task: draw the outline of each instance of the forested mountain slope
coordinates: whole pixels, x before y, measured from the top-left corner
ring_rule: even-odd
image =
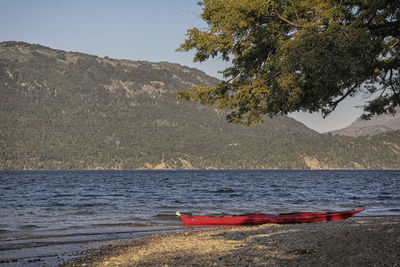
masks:
[[[265,123],[251,128],[244,128],[226,123],[224,114],[207,107],[191,103],[177,101],[175,91],[185,89],[193,85],[206,85],[215,84],[217,80],[196,69],[164,62],[157,63],[110,59],[79,53],[62,51],[20,42],[2,42],[0,49],[0,169],[224,169],[354,169],[365,169],[400,168],[400,131],[394,131],[372,137],[345,137],[320,134],[289,117],[266,118]]]

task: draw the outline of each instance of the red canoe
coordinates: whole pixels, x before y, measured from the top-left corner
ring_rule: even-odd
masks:
[[[355,209],[355,210],[335,212],[304,212],[284,214],[275,215],[271,214],[259,214],[261,213],[243,215],[223,216],[218,217],[208,216],[191,216],[181,215],[178,211],[177,214],[181,219],[184,225],[190,226],[199,225],[251,225],[272,223],[277,224],[300,223],[309,223],[316,222],[335,221],[344,220],[366,209],[365,208]]]

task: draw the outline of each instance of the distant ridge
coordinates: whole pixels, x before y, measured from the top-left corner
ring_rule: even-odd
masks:
[[[375,135],[390,131],[400,130],[400,108],[396,108],[396,115],[389,114],[385,114],[373,117],[371,120],[363,120],[359,118],[350,125],[342,129],[330,132],[331,134],[336,135],[340,135],[351,136],[355,137],[360,136]]]
[[[263,124],[250,128],[245,128],[227,123],[223,112],[198,104],[177,101],[175,90],[184,90],[193,85],[208,86],[219,81],[196,69],[165,62],[158,63],[141,61],[119,60],[53,49],[39,45],[11,41],[0,43],[0,169],[400,169],[400,131],[392,131],[371,137],[352,138],[317,133],[294,119],[284,116],[272,119],[266,118]]]

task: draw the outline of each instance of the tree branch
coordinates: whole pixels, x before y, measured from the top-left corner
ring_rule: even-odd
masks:
[[[308,26],[297,24],[295,23],[290,21],[282,16],[275,10],[273,10],[273,13],[281,20],[289,24],[290,25],[291,25],[298,28],[305,28],[310,26]]]
[[[336,100],[329,103],[329,106],[331,107],[331,111],[332,110],[336,109],[337,105],[342,101],[348,96],[354,92],[359,86],[359,84],[356,84],[346,92],[343,96]]]
[[[390,21],[392,22],[387,22],[378,24],[368,25],[368,29],[378,35],[383,36],[389,36],[391,35],[395,37],[400,37],[400,21]]]
[[[272,10],[272,11],[276,16],[277,17],[282,21],[286,22],[288,24],[297,28],[308,28],[313,26],[320,25],[319,27],[323,29],[325,29],[327,25],[322,25],[322,23],[320,22],[316,22],[303,25],[304,24],[298,24],[291,21],[287,19],[281,15],[275,10]]]
[[[396,46],[400,44],[400,39],[396,39],[398,40],[388,48],[391,50]]]
[[[384,93],[386,91],[387,87],[385,87],[377,98],[378,99],[380,99]]]
[[[390,69],[389,83],[391,88],[394,93],[397,93],[394,85],[393,82],[392,77],[393,79],[393,69]]]

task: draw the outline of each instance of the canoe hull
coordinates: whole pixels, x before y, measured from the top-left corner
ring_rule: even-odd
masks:
[[[181,215],[180,217],[184,225],[190,226],[203,225],[251,225],[266,224],[270,223],[275,224],[306,223],[320,222],[345,220],[350,217],[366,209],[362,208],[348,211],[332,212],[305,212],[275,215],[271,214],[258,214],[260,213],[244,215],[224,216],[219,217],[205,216],[189,216]]]

